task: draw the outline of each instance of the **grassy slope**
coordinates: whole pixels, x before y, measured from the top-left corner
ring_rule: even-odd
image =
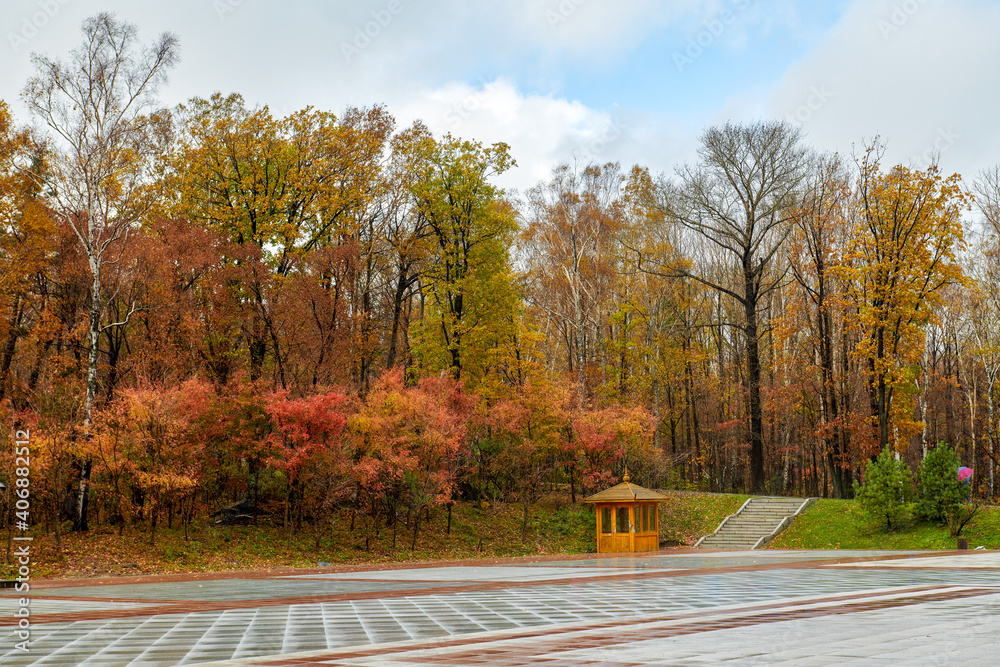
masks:
[[[750,496],[740,495],[707,494],[674,492],[666,491],[671,500],[660,505],[661,531],[661,543],[692,545],[702,536],[714,531],[726,516],[735,513]]]
[[[887,531],[884,523],[870,521],[855,502],[847,500],[822,499],[795,520],[791,527],[766,546],[773,549],[955,549],[958,540],[950,536],[947,528],[906,522],[897,530]],[[984,546],[989,549],[1000,548],[1000,508],[987,508],[982,510],[962,532],[961,536],[969,539],[969,547]]]
[[[546,500],[531,509],[527,539],[521,541],[521,505],[495,505],[484,509],[472,504],[457,504],[454,509],[451,535],[446,534],[446,511],[434,509],[422,526],[416,551],[409,550],[412,534],[401,528],[393,549],[392,532],[382,529],[378,540],[371,540],[366,551],[364,535],[358,530],[350,532],[349,516],[339,516],[317,541],[316,528],[307,526],[287,541],[278,521],[261,520],[257,526],[214,526],[204,520],[191,527],[189,542],[184,540],[182,529],[158,529],[155,546],[148,545],[148,532],[141,528],[126,529],[123,536],[111,528],[99,528],[85,535],[64,534],[61,554],[56,552],[52,534],[35,535],[32,577],[39,578],[59,578],[284,567],[314,567],[320,562],[344,564],[487,558],[547,554],[581,554],[595,551],[595,517],[593,507],[558,497]],[[711,532],[726,515],[736,511],[747,496],[668,492],[669,501],[661,505],[661,542],[667,545],[691,545],[704,533]]]

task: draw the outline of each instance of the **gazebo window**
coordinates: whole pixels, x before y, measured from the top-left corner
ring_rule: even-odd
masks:
[[[641,532],[649,532],[649,505],[645,504],[641,506]]]
[[[612,512],[610,507],[602,507],[601,524],[601,531],[605,534],[612,534]]]
[[[626,506],[620,506],[616,508],[617,513],[616,532],[621,533],[629,533],[629,508]]]

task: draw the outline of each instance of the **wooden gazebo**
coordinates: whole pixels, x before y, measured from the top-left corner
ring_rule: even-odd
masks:
[[[586,498],[585,502],[595,504],[597,516],[596,537],[598,553],[610,553],[656,551],[659,547],[658,503],[667,500],[667,496],[631,483],[627,468],[626,468],[622,483]]]

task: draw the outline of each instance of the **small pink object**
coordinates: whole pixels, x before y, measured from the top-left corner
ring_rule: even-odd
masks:
[[[967,480],[971,477],[973,473],[973,469],[966,467],[960,467],[958,470],[958,481],[963,482]]]

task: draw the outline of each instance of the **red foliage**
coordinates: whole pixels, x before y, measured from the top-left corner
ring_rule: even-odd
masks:
[[[466,450],[466,422],[472,408],[472,398],[462,393],[461,384],[446,378],[426,378],[415,387],[406,387],[400,370],[385,373],[376,382],[357,413],[352,416],[348,429],[354,452],[353,468],[359,503],[373,521],[379,513],[386,513],[390,524],[395,521],[395,507],[404,500],[417,517],[414,529],[414,544],[419,528],[419,513],[425,506],[445,504],[453,500],[458,481],[463,471],[463,461]]]
[[[345,411],[348,402],[342,393],[333,391],[302,398],[290,398],[287,391],[282,390],[269,395],[264,409],[270,417],[273,430],[265,439],[271,453],[265,460],[267,464],[286,473],[290,483],[294,484],[304,466],[321,453],[328,453],[342,448],[342,438],[347,422]]]
[[[584,411],[572,421],[573,439],[572,448],[578,460],[584,484],[591,489],[607,486],[617,481],[616,472],[625,457],[634,469],[644,464],[652,454],[651,439],[654,421],[650,414],[642,408],[626,408],[616,406],[607,408]]]

